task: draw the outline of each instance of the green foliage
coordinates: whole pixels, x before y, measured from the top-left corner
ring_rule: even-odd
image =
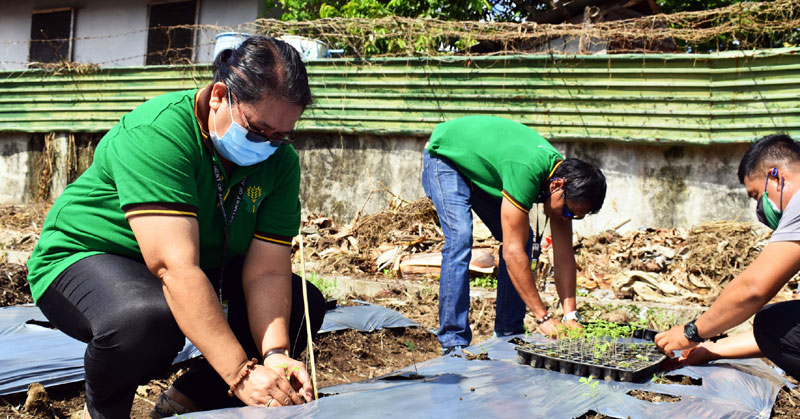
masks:
[[[346,18],[377,18],[393,16],[420,18],[434,18],[442,20],[478,20],[487,18],[491,15],[492,5],[486,0],[455,0],[451,1],[437,0],[321,0],[266,0],[265,9],[280,6],[285,12],[280,19],[285,20],[310,20],[339,17]]]
[[[470,285],[476,287],[480,287],[490,289],[495,289],[497,286],[497,279],[491,276],[487,276],[475,278],[470,281]]]
[[[659,0],[657,3],[662,12],[668,14],[687,11],[695,11],[706,10],[728,6],[734,4],[740,3],[747,0]]]
[[[322,292],[323,296],[327,298],[331,298],[333,292],[337,287],[337,279],[335,278],[332,280],[328,280],[320,276],[316,272],[312,272],[312,273],[308,281],[318,288]]]
[[[554,2],[550,0],[424,0],[264,0],[264,12],[278,8],[283,11],[281,21],[312,22],[311,31],[300,31],[304,36],[317,37],[328,43],[330,48],[344,49],[346,55],[363,57],[381,55],[407,56],[461,53],[487,40],[485,48],[495,48],[492,44],[502,40],[491,36],[492,25],[477,34],[468,28],[442,25],[428,27],[422,20],[401,22],[391,18],[433,19],[437,21],[506,22],[536,22],[544,13],[548,13],[547,23],[560,23],[564,16],[553,13]],[[777,7],[767,7],[762,3],[739,0],[659,0],[658,5],[664,14],[699,11],[696,15],[663,20],[659,24],[675,30],[674,43],[670,42],[654,47],[671,50],[676,46],[684,51],[701,53],[740,49],[785,47],[800,44],[800,31],[793,27],[776,30],[769,22],[791,22],[797,19],[800,9],[786,0],[772,2]],[[331,18],[360,19],[361,24],[348,22],[333,29],[322,29],[331,22],[315,27],[314,20]],[[741,4],[733,11],[705,14],[701,11]],[[721,28],[718,33],[698,38],[691,34],[710,28]],[[381,18],[395,21],[393,26],[363,23],[364,19],[374,21]],[[647,42],[648,35],[643,32],[640,37],[642,42]],[[614,34],[610,33],[604,36],[612,40]],[[638,48],[637,41],[629,47]]]
[[[630,337],[632,336],[634,329],[633,327],[610,322],[600,319],[588,322],[585,326],[585,332],[587,336],[600,337],[606,336],[611,338]]]

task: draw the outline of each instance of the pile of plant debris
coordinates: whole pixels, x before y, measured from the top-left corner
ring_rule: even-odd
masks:
[[[700,224],[689,230],[678,228],[645,228],[620,234],[613,229],[591,237],[579,237],[575,244],[579,287],[592,291],[596,289],[610,290],[616,297],[669,303],[686,302],[709,303],[717,297],[725,285],[749,265],[765,246],[770,234],[752,224],[732,221],[713,221]],[[391,205],[387,211],[358,218],[350,225],[339,226],[329,217],[309,216],[301,229],[306,247],[305,256],[313,270],[321,273],[358,274],[403,276],[400,265],[412,259],[412,255],[437,253],[443,247],[444,239],[434,207],[427,197],[413,202]],[[552,282],[552,249],[546,247],[539,267],[540,281]],[[496,255],[499,244],[489,235],[482,237],[476,234],[476,247],[488,247]],[[438,272],[438,265],[428,272]],[[294,257],[299,263],[299,251]]]
[[[399,261],[405,256],[416,253],[440,250],[444,243],[444,239],[436,212],[430,198],[423,198],[409,203],[398,201],[391,203],[387,211],[356,218],[350,225],[337,225],[330,217],[311,215],[305,219],[301,230],[306,248],[305,257],[321,273],[335,272],[341,274],[377,274],[388,268],[393,274],[399,274]],[[294,248],[298,250],[299,244],[295,239]],[[299,252],[295,252],[295,257],[299,257]]]
[[[724,286],[750,264],[764,247],[771,233],[765,233],[754,224],[729,221],[714,221],[700,224],[689,230],[679,229],[647,228],[620,234],[613,231],[579,239],[575,247],[578,267],[578,286],[589,290],[600,289],[614,290],[618,297],[629,297],[645,300],[667,302],[689,301],[707,303],[715,300]],[[552,260],[552,251],[548,248],[544,253]],[[549,273],[549,265],[545,265],[545,274]]]

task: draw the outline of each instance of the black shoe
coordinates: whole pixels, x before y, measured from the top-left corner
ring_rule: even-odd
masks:
[[[149,417],[153,419],[157,419],[179,415],[191,412],[189,409],[172,399],[164,391],[160,396],[150,413]]]

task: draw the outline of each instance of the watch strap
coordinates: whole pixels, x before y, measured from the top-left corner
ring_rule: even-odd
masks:
[[[579,322],[583,321],[582,320],[580,314],[577,310],[574,310],[564,314],[563,319],[564,321],[568,321],[573,320]]]
[[[289,352],[288,348],[282,347],[278,347],[280,348],[273,348],[269,350],[265,353],[263,358],[266,360],[269,357],[276,354],[282,354],[288,357],[289,356]]]

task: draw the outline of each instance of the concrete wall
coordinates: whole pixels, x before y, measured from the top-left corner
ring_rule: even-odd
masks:
[[[28,56],[32,11],[69,7],[76,8],[74,28],[73,61],[85,64],[99,64],[105,67],[144,66],[147,44],[148,6],[152,0],[116,0],[112,2],[105,0],[8,0],[3,2],[3,10],[0,16],[0,70],[25,69]],[[214,25],[226,30],[251,22],[258,17],[260,0],[231,0],[223,1],[197,0],[200,6],[197,21],[200,25]],[[198,30],[195,42],[198,48],[196,55],[196,62],[210,62],[215,36],[218,30],[210,28],[205,30]]]
[[[566,156],[584,159],[598,165],[606,174],[609,188],[605,204],[600,212],[574,224],[575,233],[589,235],[618,226],[628,220],[618,231],[622,232],[643,227],[689,227],[708,220],[733,219],[756,222],[754,212],[755,204],[747,199],[746,193],[736,177],[736,169],[748,145],[680,146],[641,145],[598,143],[555,143],[556,147]],[[422,153],[426,138],[319,135],[298,137],[297,147],[300,153],[303,177],[300,196],[307,212],[338,216],[341,221],[349,222],[362,207],[365,214],[385,210],[388,196],[392,194],[410,201],[425,195],[421,187]]]
[[[755,202],[749,201],[736,176],[736,169],[748,145],[702,146],[661,146],[597,143],[555,143],[564,156],[581,158],[596,164],[606,173],[609,188],[605,205],[599,213],[574,223],[576,234],[590,235],[618,226],[628,220],[618,231],[622,232],[643,227],[690,227],[707,220],[735,220],[757,222],[754,214]],[[360,136],[304,133],[298,136],[296,145],[300,155],[302,172],[301,197],[305,212],[333,216],[342,222],[350,222],[360,209],[365,214],[386,210],[389,197],[395,196],[410,201],[424,196],[421,185],[422,149],[426,139],[421,137]],[[101,135],[89,134],[74,136],[74,144],[66,134],[49,139],[50,159],[54,163],[48,174],[44,165],[45,135],[0,135],[0,168],[4,181],[0,186],[0,203],[20,204],[34,199],[41,190],[43,177],[47,178],[48,199],[53,199],[59,195],[67,183],[90,164],[92,153]]]
[[[32,143],[33,139],[27,133],[18,135],[5,135],[0,138],[0,172],[3,180],[0,184],[0,203],[19,203],[28,202],[34,195],[33,177],[35,172],[35,162],[41,155],[41,148],[37,154],[36,149]]]

